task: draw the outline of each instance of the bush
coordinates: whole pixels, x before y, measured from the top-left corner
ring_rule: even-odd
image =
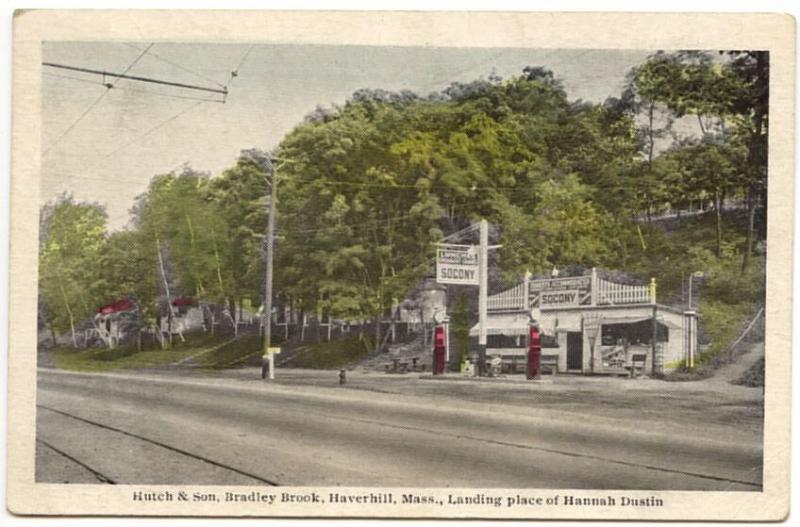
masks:
[[[734,384],[752,387],[763,387],[765,380],[765,359],[761,358],[755,363],[737,379],[731,382]]]

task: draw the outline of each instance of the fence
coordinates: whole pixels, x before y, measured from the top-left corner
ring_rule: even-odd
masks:
[[[599,305],[650,303],[652,302],[650,286],[638,286],[618,284],[597,278],[596,283],[595,303]]]
[[[761,307],[743,330],[733,342],[729,345],[724,354],[729,360],[749,349],[749,344],[757,342],[763,341],[765,332],[765,318],[764,307]]]
[[[487,300],[487,309],[493,311],[513,311],[526,310],[526,303],[528,292],[526,291],[527,282],[523,282],[510,289],[494,295],[489,296]]]

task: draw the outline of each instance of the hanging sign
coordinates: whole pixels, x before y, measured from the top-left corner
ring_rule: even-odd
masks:
[[[447,244],[440,244],[437,248],[437,283],[448,284],[475,285],[479,285],[479,273],[478,250],[477,246],[469,245]]]

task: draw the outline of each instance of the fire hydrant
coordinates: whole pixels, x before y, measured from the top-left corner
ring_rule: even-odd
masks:
[[[345,369],[341,369],[339,373],[339,384],[342,385],[346,384],[346,371]]]

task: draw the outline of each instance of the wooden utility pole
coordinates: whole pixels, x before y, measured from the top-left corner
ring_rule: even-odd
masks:
[[[479,271],[479,355],[477,373],[480,376],[484,376],[486,367],[487,331],[488,314],[487,316],[488,298],[488,221],[483,218],[480,222]]]
[[[274,380],[274,357],[270,350],[271,342],[271,321],[274,241],[274,230],[276,210],[276,196],[277,178],[271,160],[267,159],[269,185],[268,194],[268,216],[266,238],[266,263],[264,297],[263,307],[264,327],[262,374],[262,379],[266,377],[266,370],[269,369],[269,378]]]

